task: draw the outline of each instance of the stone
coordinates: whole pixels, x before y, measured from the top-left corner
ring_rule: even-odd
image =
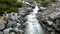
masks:
[[[8,28],[4,30],[3,29],[4,34],[9,34],[10,30],[12,30],[11,26],[10,28]]]
[[[5,22],[2,17],[1,19],[0,17],[0,30],[4,29],[5,27]]]
[[[18,28],[14,28],[12,29],[16,32],[20,32],[20,30]]]
[[[56,8],[55,10],[60,11],[60,8]]]
[[[47,21],[48,25],[53,25],[53,22],[49,21]]]
[[[20,20],[19,19],[15,19],[16,22],[20,23]]]
[[[17,23],[17,28],[21,26],[21,24],[19,23]]]
[[[55,12],[51,13],[48,17],[50,17],[52,19],[56,19],[57,17],[60,13],[60,12]]]
[[[25,13],[24,9],[22,10],[23,9],[19,9],[19,11],[18,11],[20,15],[25,15]]]
[[[16,21],[9,21],[7,25],[7,27],[10,27],[14,25],[15,23],[16,25]]]
[[[43,7],[40,7],[41,10],[45,10],[47,8]]]
[[[13,25],[13,28],[17,28],[16,27],[18,28],[22,25],[19,23],[17,23]]]
[[[21,33],[25,31],[21,30],[20,30]]]
[[[29,7],[25,8],[21,8],[17,9],[20,11],[18,11],[19,15],[24,16],[28,15],[31,11],[33,9]]]
[[[15,32],[11,32],[10,34],[15,34]]]
[[[52,31],[52,29],[51,28],[47,28],[48,31]]]
[[[0,30],[0,34],[3,34],[2,30],[1,32]]]

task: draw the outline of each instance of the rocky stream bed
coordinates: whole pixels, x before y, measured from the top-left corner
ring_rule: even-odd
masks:
[[[19,11],[17,13],[12,12],[12,13],[9,13],[9,14],[4,14],[2,17],[0,17],[0,34],[24,34],[25,33],[25,29],[27,24],[25,22],[27,21],[26,16],[28,15],[34,10],[32,10],[34,8],[34,4],[32,0],[30,2],[32,2],[31,5],[30,4],[27,4],[28,7],[23,7],[23,8],[20,8],[18,9]],[[39,6],[40,10],[38,11],[37,17],[36,17],[41,25],[44,32],[44,34],[60,34],[60,1],[57,0],[57,1],[50,4],[47,7],[42,7],[42,6],[41,7],[39,3],[37,4]],[[29,1],[26,0],[26,2],[29,2]],[[24,0],[25,1],[25,0]],[[25,4],[26,4],[26,3]]]

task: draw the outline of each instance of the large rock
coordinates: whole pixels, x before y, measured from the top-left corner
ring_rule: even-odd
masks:
[[[8,21],[7,27],[10,27],[14,25],[15,23],[16,25],[16,21],[10,21],[12,20]]]
[[[48,16],[52,19],[58,18],[57,17],[60,13],[60,12],[54,12],[52,13]]]
[[[2,19],[4,18],[0,18],[0,30],[4,29],[5,27],[5,23],[4,25],[5,21]]]
[[[12,30],[11,26],[10,28],[8,28],[4,30],[3,29],[4,34],[9,34],[10,30]]]

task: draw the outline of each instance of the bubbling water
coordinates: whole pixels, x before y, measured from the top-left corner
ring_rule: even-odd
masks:
[[[28,15],[27,15],[26,19],[27,17],[27,22],[26,20],[27,26],[26,27],[25,34],[44,34],[43,30],[41,26],[36,18],[36,14],[37,14],[39,9],[37,5],[36,5],[34,9],[33,8],[33,12],[32,12]]]

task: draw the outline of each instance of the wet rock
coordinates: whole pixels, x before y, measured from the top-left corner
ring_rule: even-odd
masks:
[[[1,19],[0,17],[0,30],[4,29],[5,27],[5,22],[2,17]]]
[[[0,30],[0,34],[3,34],[2,30],[1,32]]]

